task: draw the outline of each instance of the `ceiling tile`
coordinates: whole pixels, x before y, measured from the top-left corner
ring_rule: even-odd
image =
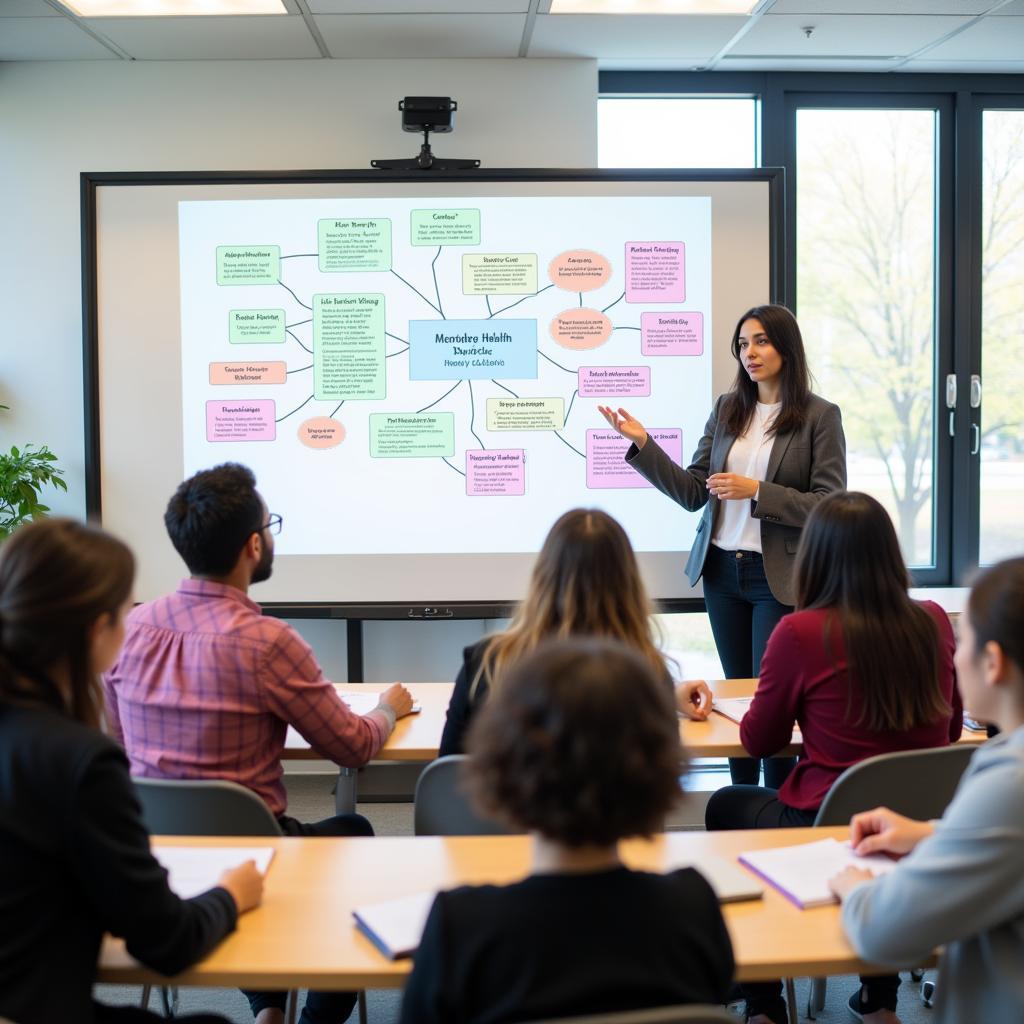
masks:
[[[921,54],[922,58],[931,60],[1017,60],[1024,56],[1024,19],[1016,17],[994,17],[985,18],[943,43]]]
[[[1024,0],[1013,0],[1015,1],[1001,8],[997,11],[998,16],[1024,16]]]
[[[1024,59],[1010,60],[967,60],[963,61],[918,59],[908,62],[897,69],[902,72],[935,73],[992,74],[1024,74]]]
[[[749,20],[744,16],[653,16],[540,15],[536,19],[528,53],[528,57],[577,57],[663,59],[677,60],[684,65],[696,65],[711,59]]]
[[[755,24],[730,52],[730,56],[758,56],[778,58],[784,60],[853,56],[878,57],[910,54],[969,22],[969,18],[947,16],[767,15]],[[808,39],[802,30],[809,25],[813,26],[813,33]]]
[[[92,29],[108,38],[135,59],[149,60],[258,59],[317,58],[321,53],[300,16],[208,16],[204,17],[132,18],[99,18],[86,20]]]
[[[32,17],[61,16],[57,10],[44,0],[0,0],[0,18],[17,17]]]
[[[776,0],[770,11],[772,16],[789,14],[812,15],[838,14],[859,15],[944,15],[977,16],[992,8],[999,0],[894,0],[813,0]]]
[[[742,71],[857,72],[886,72],[895,70],[901,58],[895,57],[870,57],[858,56],[847,58],[838,57],[803,59],[768,57],[726,57],[719,61],[715,68],[715,72]]]
[[[529,0],[307,0],[309,9],[314,15],[341,14],[424,14],[501,13],[528,13]]]
[[[314,18],[332,56],[338,58],[392,59],[397,58],[504,58],[517,57],[526,18],[524,14],[462,15],[321,15]]]
[[[32,17],[28,18],[4,18],[0,31],[0,61],[43,61],[119,59],[115,53],[92,38],[72,21],[65,18]]]

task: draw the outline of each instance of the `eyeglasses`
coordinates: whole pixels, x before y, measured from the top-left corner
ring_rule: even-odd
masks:
[[[267,530],[272,535],[277,535],[281,532],[283,521],[282,516],[275,514],[268,514],[268,521],[259,528],[258,533]]]

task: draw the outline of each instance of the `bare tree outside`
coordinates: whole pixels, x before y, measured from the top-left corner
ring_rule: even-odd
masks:
[[[935,310],[935,170],[936,114],[928,110],[802,110],[798,111],[797,232],[799,317],[819,392],[842,407],[848,442],[850,487],[870,492],[886,506],[893,517],[908,565],[933,564],[933,497]]]
[[[980,561],[984,564],[1024,552],[1024,530],[1019,513],[1024,504],[1024,308],[1024,110],[988,110],[983,113],[982,210],[982,341],[983,396],[981,424],[981,502]]]

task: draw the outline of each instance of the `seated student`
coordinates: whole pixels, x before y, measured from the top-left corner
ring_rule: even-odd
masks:
[[[839,492],[826,496],[814,509],[804,530],[796,561],[797,611],[783,618],[768,640],[756,694],[739,730],[743,745],[754,757],[771,756],[789,743],[794,721],[801,727],[804,754],[779,791],[753,786],[730,786],[717,791],[707,804],[706,823],[708,830],[812,825],[825,795],[844,769],[868,757],[894,751],[945,745],[960,738],[963,708],[955,684],[953,633],[947,615],[936,603],[911,601],[907,592],[909,581],[892,523],[883,507],[868,494]],[[862,991],[850,1004],[870,1024],[894,1022],[899,977],[862,978]],[[786,1019],[780,984],[771,982],[744,986],[749,1018],[759,1024],[782,1024]]]
[[[466,886],[436,896],[402,1001],[401,1024],[496,1024],[689,1003],[725,1003],[734,965],[730,941],[713,891],[701,875],[689,868],[661,875],[626,869],[619,858],[619,839],[655,832],[678,797],[683,758],[672,700],[661,671],[642,655],[613,640],[580,639],[545,643],[508,670],[506,683],[493,693],[469,729],[466,781],[480,812],[533,835],[531,875],[508,886]]]
[[[508,629],[465,648],[450,703],[439,751],[441,756],[463,752],[464,735],[474,712],[492,690],[502,685],[503,676],[515,663],[545,639],[578,636],[597,636],[620,640],[639,653],[668,684],[670,680],[665,659],[656,646],[652,632],[651,608],[632,547],[624,530],[614,518],[597,509],[574,509],[562,515],[550,529],[533,569],[526,597],[522,600]],[[704,680],[681,682],[677,689],[678,709],[690,718],[705,720],[711,709],[711,694]]]
[[[976,751],[948,810],[938,822],[916,822],[882,808],[853,817],[851,839],[859,853],[885,852],[906,857],[892,873],[873,881],[868,873],[850,869],[831,881],[832,890],[843,900],[843,925],[858,955],[872,962],[906,966],[919,964],[938,946],[945,946],[940,964],[934,1024],[962,1024],[966,1022],[1018,1022],[1024,1020],[1024,670],[1024,557],[994,565],[977,580],[959,624],[960,640],[956,658],[959,685],[970,712],[999,726],[1001,733]]]
[[[279,517],[269,514],[249,468],[229,463],[198,473],[180,485],[167,506],[164,525],[191,574],[174,593],[135,608],[128,616],[125,644],[116,664],[105,676],[110,731],[124,743],[134,775],[162,778],[216,778],[238,782],[262,797],[288,836],[373,835],[368,820],[356,814],[334,816],[318,823],[302,823],[287,815],[281,758],[288,724],[293,725],[319,755],[350,768],[364,765],[379,752],[398,719],[412,710],[409,692],[397,682],[382,694],[378,706],[366,716],[355,715],[336,695],[307,643],[284,621],[262,615],[260,607],[247,596],[250,585],[270,578]],[[345,1020],[354,1005],[355,993],[312,994],[303,1013],[302,1022]],[[259,1024],[283,1020],[286,993],[247,993]]]
[[[66,519],[49,519],[21,527],[0,549],[0,1015],[23,1024],[66,1022],[156,1022],[162,1018],[136,1007],[113,1007],[93,1002],[92,991],[102,936],[107,931],[124,938],[129,952],[147,966],[168,975],[178,973],[206,955],[235,926],[238,915],[260,904],[263,879],[251,861],[223,873],[216,888],[192,899],[181,900],[168,888],[166,872],[153,857],[123,752],[98,730],[104,706],[98,675],[113,662],[124,634],[123,618],[130,605],[135,560],[124,544],[98,529]],[[179,1019],[197,1022],[223,1021],[207,1015]]]

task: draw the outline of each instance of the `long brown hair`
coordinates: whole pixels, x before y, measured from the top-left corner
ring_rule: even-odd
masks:
[[[644,657],[661,678],[669,679],[665,659],[654,640],[651,616],[652,610],[629,539],[620,524],[608,514],[598,509],[574,509],[562,515],[550,529],[533,568],[528,591],[507,630],[491,638],[484,651],[479,674],[472,682],[472,693],[484,677],[492,688],[499,684],[506,669],[545,640],[585,636],[618,639]]]
[[[130,596],[134,577],[134,558],[126,545],[101,529],[69,519],[51,517],[19,528],[0,548],[0,702],[51,707],[93,727],[100,725],[103,707],[102,688],[91,667],[90,628],[104,615],[116,616]],[[66,689],[53,674],[58,665],[67,671],[68,684]]]
[[[877,500],[861,492],[833,492],[818,502],[803,530],[795,566],[798,609],[828,608],[824,629],[826,649],[837,625],[841,628],[847,668],[847,718],[851,719],[855,702],[861,710],[857,723],[872,731],[903,731],[950,716],[951,710],[940,690],[938,627],[929,613],[907,595],[910,582],[890,517]]]
[[[771,424],[768,434],[783,434],[799,428],[804,422],[810,390],[810,377],[805,351],[799,326],[793,314],[784,306],[767,304],[753,307],[742,315],[737,322],[731,342],[731,351],[738,364],[736,377],[723,405],[720,416],[725,427],[734,436],[742,436],[748,427],[758,399],[758,384],[750,378],[741,361],[739,349],[739,338],[743,323],[754,318],[760,322],[768,339],[782,358],[781,379],[781,407]]]

